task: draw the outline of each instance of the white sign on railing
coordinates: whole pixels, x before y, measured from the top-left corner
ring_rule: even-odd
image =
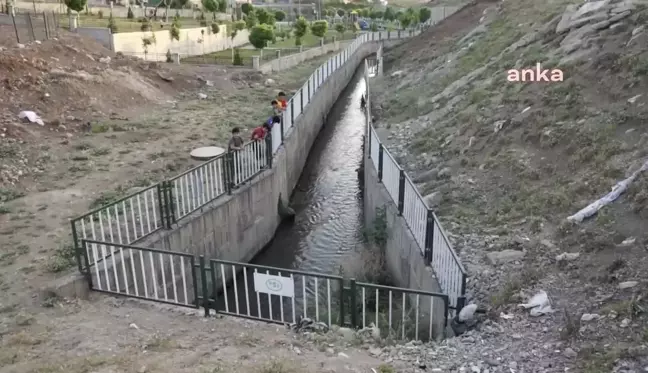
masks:
[[[280,276],[264,274],[255,272],[254,275],[254,282],[255,292],[264,293],[271,295],[277,295],[287,297],[294,297],[294,281],[292,278]]]

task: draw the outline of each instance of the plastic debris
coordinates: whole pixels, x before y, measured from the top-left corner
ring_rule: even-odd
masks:
[[[44,122],[43,121],[35,112],[31,111],[21,111],[19,114],[19,118],[25,120],[25,119],[32,123],[36,123],[42,126],[44,126]]]
[[[526,309],[530,309],[530,315],[535,317],[544,315],[555,311],[552,309],[550,299],[545,291],[541,291],[533,296],[527,303],[523,304],[519,304],[519,306]]]

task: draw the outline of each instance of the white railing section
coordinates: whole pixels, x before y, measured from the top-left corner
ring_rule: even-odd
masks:
[[[125,245],[108,244],[98,241],[84,240],[83,244],[87,251],[96,255],[110,255],[110,259],[103,261],[102,265],[94,268],[93,290],[116,294],[125,295],[167,303],[193,307],[194,282],[192,278],[194,259],[192,255]]]
[[[398,204],[399,198],[399,188],[400,172],[400,168],[396,161],[385,147],[383,147],[382,168],[382,182],[395,203]]]
[[[226,193],[227,189],[226,180],[226,173],[225,154],[194,168],[170,180],[172,191],[172,204],[177,218],[183,217],[189,214],[215,199]]]
[[[404,192],[403,216],[421,250],[424,254],[426,230],[428,213],[428,208],[422,197],[409,177],[410,176],[405,175]]]
[[[235,185],[245,182],[267,167],[268,163],[266,144],[266,140],[259,140],[251,141],[245,144],[242,150],[232,152],[232,166],[233,170],[232,181]]]
[[[288,103],[288,104],[283,114],[284,114],[283,117],[285,121],[283,126],[284,136],[288,136],[287,135],[289,131],[292,127],[293,126],[292,119],[291,114],[292,116],[292,107],[291,103]]]
[[[380,169],[379,168],[379,161],[380,145],[380,141],[376,132],[374,128],[370,126],[370,156],[376,170]]]
[[[410,230],[424,257],[431,265],[437,277],[442,291],[448,295],[450,307],[455,309],[464,306],[467,274],[459,258],[453,249],[436,216],[428,207],[412,181],[406,174],[402,194],[400,188],[400,174],[401,168],[387,149],[381,143],[373,126],[368,121],[369,156],[378,174],[382,176],[381,180],[391,198],[399,210],[407,226]],[[370,64],[365,61],[365,79],[368,80],[370,75]],[[367,109],[367,117],[371,118],[370,103]],[[370,102],[370,96],[366,101]]]
[[[322,322],[329,326],[339,323],[339,294],[343,281],[343,277],[316,274],[312,273],[273,268],[213,259],[210,264],[214,282],[212,286],[216,289],[222,289],[223,293],[221,298],[216,307],[217,312],[237,316],[243,316],[278,323],[296,323],[300,317],[308,317],[317,322]],[[276,276],[285,277],[287,282],[292,283],[292,296],[259,292],[255,287],[255,276],[257,281],[265,276]],[[234,278],[230,287],[226,285]]]
[[[273,154],[276,154],[282,144],[282,124],[278,123],[275,123],[272,128],[271,130],[272,150]]]
[[[80,247],[80,240],[84,239],[123,244],[130,244],[139,240],[163,227],[160,196],[160,185],[155,185],[123,198],[108,205],[92,211],[72,221],[75,243],[75,247]],[[93,265],[105,258],[107,256],[92,255],[89,264]]]
[[[465,287],[466,272],[460,260],[453,249],[445,233],[440,225],[435,215],[434,217],[434,231],[433,236],[431,265],[438,279],[440,288],[449,296],[450,306],[455,306],[459,297],[464,295]]]

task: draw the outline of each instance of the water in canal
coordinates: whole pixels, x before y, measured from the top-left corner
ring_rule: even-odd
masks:
[[[360,108],[361,97],[366,91],[362,66],[356,72],[346,89],[338,98],[312,148],[300,179],[291,199],[291,206],[296,212],[294,222],[281,224],[273,240],[264,251],[254,258],[251,264],[333,275],[338,275],[343,262],[363,249],[363,205],[361,189],[357,171],[362,161],[362,144],[365,127],[365,114]],[[310,312],[315,314],[307,316],[326,319],[339,291],[340,282],[337,278],[324,279],[293,273],[294,297],[281,297],[274,295],[269,299],[267,295],[254,292],[253,269],[247,269],[245,273],[239,273],[236,283],[228,285],[225,294],[220,294],[217,308],[223,311],[278,321],[292,321],[293,314],[300,315]],[[276,275],[278,271],[269,271],[270,274]],[[226,265],[223,270],[232,271]],[[285,271],[282,276],[290,276]]]

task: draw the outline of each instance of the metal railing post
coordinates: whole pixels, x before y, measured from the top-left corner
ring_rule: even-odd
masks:
[[[344,306],[345,300],[345,292],[344,279],[339,279],[340,285],[340,297],[339,295],[340,302],[339,313],[340,311],[339,320],[339,326],[343,327],[345,323],[345,310]]]
[[[356,294],[356,282],[355,278],[351,278],[353,279],[350,279],[350,295],[351,299],[350,300],[351,324],[354,329],[358,327],[357,318],[357,306],[356,301],[357,303]]]
[[[75,251],[76,258],[78,266],[80,273],[84,273],[83,270],[81,260],[81,255],[80,251],[81,249],[78,240],[78,234],[76,229],[75,220],[70,220],[71,225],[73,244]]]
[[[304,110],[304,93],[303,86],[300,90],[301,99],[300,101],[301,109],[302,114]]]
[[[428,209],[427,214],[426,224],[425,241],[425,246],[424,259],[426,267],[431,265],[433,252],[434,232],[434,215],[432,210]]]
[[[281,116],[280,121],[281,142],[282,146],[284,142],[284,124],[285,120],[284,120],[286,116],[286,112],[284,111]]]
[[[87,271],[85,273],[81,272],[85,275],[87,282],[88,280],[89,288],[91,289],[93,288],[92,277],[91,273],[89,260],[88,255],[88,251],[87,247],[88,243],[84,240],[82,240],[80,247],[83,252],[82,254]]]
[[[399,215],[402,216],[404,210],[405,178],[405,172],[404,170],[400,170],[399,175],[399,181],[398,202],[398,207]]]
[[[291,99],[290,103],[291,105],[291,125],[294,126],[295,117],[294,112],[294,99]]]
[[[234,171],[233,152],[229,149],[224,158],[225,165],[223,167],[225,175],[225,181],[228,194],[232,194],[234,183],[233,178],[234,180]]]
[[[162,226],[166,229],[170,229],[170,226],[166,223],[168,223],[167,216],[168,216],[166,200],[165,185],[165,181],[161,181],[163,182],[158,183],[156,187],[156,191],[158,202],[158,207],[160,211],[160,217]]]
[[[168,202],[168,210],[169,214],[168,219],[168,226],[171,227],[173,223],[177,223],[175,207],[174,200],[174,194],[173,185],[171,181],[167,181],[166,184],[166,194]],[[175,197],[178,198],[178,196]]]
[[[204,309],[204,314],[206,318],[210,315],[209,308],[208,295],[207,297],[208,289],[206,277],[205,259],[202,254],[199,258],[199,264],[201,281],[202,293],[202,305]]]
[[[272,143],[272,135],[269,131],[265,139],[266,145],[266,158],[267,163],[266,164],[268,168],[272,168],[273,148]]]
[[[456,310],[456,315],[458,315],[460,311],[464,308],[466,301],[466,300],[465,296],[461,296],[457,298]]]
[[[383,174],[383,151],[384,147],[383,147],[382,143],[379,143],[378,165],[378,182],[380,183],[382,182]]]

